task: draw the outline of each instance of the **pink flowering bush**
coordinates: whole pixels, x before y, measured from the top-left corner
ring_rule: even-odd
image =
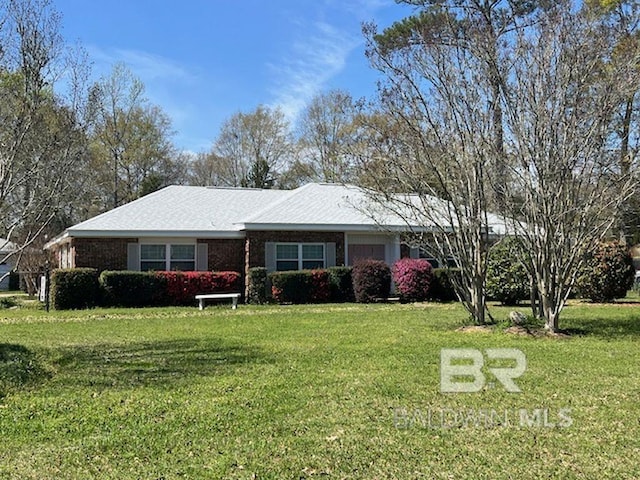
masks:
[[[402,301],[424,301],[428,298],[429,288],[431,284],[433,274],[431,265],[427,260],[419,259],[404,258],[395,262],[392,268],[392,276],[398,293]]]

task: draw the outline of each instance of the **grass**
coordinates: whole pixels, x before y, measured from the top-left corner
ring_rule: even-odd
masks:
[[[5,395],[0,401],[0,478],[31,479],[53,478],[162,479],[186,478],[279,479],[335,478],[339,479],[436,478],[445,479],[640,478],[640,370],[640,307],[633,298],[616,307],[574,303],[565,310],[562,324],[572,335],[568,338],[537,338],[505,334],[500,330],[481,332],[456,332],[466,315],[457,305],[331,305],[319,306],[211,308],[201,312],[194,308],[52,312],[28,309],[0,310],[0,365],[14,365],[14,377],[3,371]],[[440,392],[440,348],[505,348],[520,348],[527,357],[528,369],[517,381],[523,393],[508,393],[491,382],[480,393],[447,395]],[[520,409],[533,418],[535,408],[540,410],[540,424],[520,426]],[[500,420],[474,422],[469,415],[493,410]],[[495,317],[506,318],[509,309],[494,307]],[[560,427],[567,410],[571,426]],[[454,421],[461,411],[469,421]]]

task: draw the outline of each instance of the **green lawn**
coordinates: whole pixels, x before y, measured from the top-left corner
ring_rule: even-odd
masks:
[[[568,338],[538,338],[494,332],[456,332],[466,316],[458,305],[328,305],[324,306],[211,308],[201,312],[196,309],[101,310],[47,313],[33,309],[0,310],[2,386],[8,393],[0,402],[0,478],[31,479],[59,478],[142,479],[207,478],[274,479],[416,479],[537,479],[541,478],[640,479],[640,304],[632,302],[617,306],[572,305],[565,310],[562,324],[572,335]],[[480,393],[448,394],[440,393],[440,352],[441,348],[519,348],[526,356],[528,368],[516,381],[523,393],[508,393],[492,380]],[[495,317],[505,318],[509,309],[493,308]],[[532,425],[520,423],[520,409]]]

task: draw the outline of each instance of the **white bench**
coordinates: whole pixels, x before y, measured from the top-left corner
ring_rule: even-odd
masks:
[[[221,294],[204,294],[196,295],[195,297],[199,302],[199,310],[203,310],[205,307],[204,301],[208,299],[232,299],[232,309],[237,309],[238,300],[242,294],[238,293],[223,293]]]

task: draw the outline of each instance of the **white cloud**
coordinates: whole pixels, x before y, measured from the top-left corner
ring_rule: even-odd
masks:
[[[275,86],[271,90],[275,98],[271,106],[280,108],[291,122],[295,122],[298,115],[313,97],[320,92],[331,79],[341,73],[345,68],[350,54],[363,45],[364,41],[360,28],[362,22],[371,20],[377,10],[388,5],[390,0],[322,0],[319,4],[323,12],[322,17],[330,20],[319,20],[312,24],[297,25],[299,34],[296,41],[292,43],[289,53],[281,63],[269,65],[275,75]]]
[[[361,43],[363,39],[345,33],[325,22],[317,22],[313,27],[313,33],[293,43],[289,57],[279,65],[270,65],[276,76],[277,86],[272,90],[275,96],[273,104],[281,109],[292,122],[313,96],[320,91],[325,83],[344,69],[348,55]]]
[[[115,64],[121,62],[125,63],[130,70],[146,84],[155,81],[160,80],[165,81],[169,80],[182,82],[195,80],[196,76],[180,65],[172,60],[152,53],[135,50],[117,49],[111,49],[107,50],[99,48],[95,46],[87,46],[89,56],[94,62],[94,70],[97,77],[108,75]]]

